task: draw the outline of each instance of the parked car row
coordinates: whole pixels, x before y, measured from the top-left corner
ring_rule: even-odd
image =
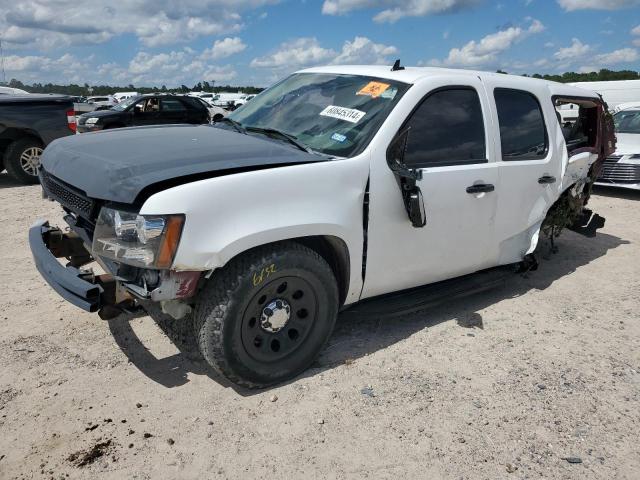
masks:
[[[153,95],[139,95],[135,92],[121,92],[117,101],[116,96],[83,98],[48,94],[0,94],[0,171],[6,169],[10,176],[23,183],[37,183],[41,152],[50,142],[62,136],[125,127],[171,124],[204,124],[219,121],[229,113],[225,109],[211,105],[201,98],[191,96],[163,94]],[[77,111],[86,106],[92,110],[84,113]]]

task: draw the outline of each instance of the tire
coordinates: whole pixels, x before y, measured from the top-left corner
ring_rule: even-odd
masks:
[[[337,283],[330,267],[324,259],[313,250],[294,242],[282,242],[252,250],[238,257],[212,276],[199,295],[194,314],[195,335],[201,355],[218,372],[236,384],[250,388],[261,388],[292,378],[310,366],[329,339],[336,321],[339,301]]]
[[[13,142],[8,146],[4,156],[4,165],[9,175],[21,183],[26,184],[37,184],[39,181],[37,171],[40,165],[40,156],[44,148],[42,144],[38,139],[31,137],[24,137]]]

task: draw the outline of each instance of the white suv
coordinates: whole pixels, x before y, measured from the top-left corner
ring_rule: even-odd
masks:
[[[233,381],[246,386],[265,386],[294,376],[312,364],[331,334],[338,312],[362,300],[507,265],[529,266],[544,221],[555,202],[571,198],[581,211],[600,164],[615,146],[604,104],[596,94],[560,84],[503,74],[428,68],[405,68],[395,66],[335,66],[302,70],[273,86],[216,125],[152,127],[110,131],[54,141],[42,155],[41,180],[45,195],[63,205],[70,234],[41,221],[30,230],[30,243],[38,269],[53,288],[73,304],[108,317],[125,308],[160,306],[192,333],[206,362]],[[573,132],[563,132],[554,107],[569,102],[578,105],[585,120]],[[93,275],[88,268],[95,260],[107,274]],[[67,258],[66,268],[54,258]]]

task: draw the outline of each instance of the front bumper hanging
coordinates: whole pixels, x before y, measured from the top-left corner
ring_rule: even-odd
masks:
[[[81,240],[72,234],[64,233],[58,228],[49,226],[48,221],[40,220],[29,229],[29,244],[37,269],[50,286],[67,301],[88,312],[97,312],[103,305],[113,303],[106,300],[106,296],[112,296],[115,282],[111,275],[94,276],[90,273],[85,273],[72,265],[74,258],[79,258],[86,264],[91,257],[81,244]],[[57,258],[70,258],[71,262],[65,266],[58,262]]]

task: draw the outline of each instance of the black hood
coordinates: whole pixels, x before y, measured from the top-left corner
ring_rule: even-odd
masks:
[[[143,189],[167,181],[175,185],[221,172],[263,168],[270,166],[297,164],[327,160],[327,157],[307,153],[286,144],[258,135],[247,135],[226,129],[207,125],[173,125],[117,129],[72,136],[56,140],[46,148],[41,158],[42,164],[45,171],[72,186],[85,192],[89,197],[122,203],[133,204]]]
[[[78,117],[79,122],[83,124],[89,118],[94,118],[113,117],[120,116],[128,113],[126,112],[108,109],[104,110],[96,110],[89,112],[84,113]]]

